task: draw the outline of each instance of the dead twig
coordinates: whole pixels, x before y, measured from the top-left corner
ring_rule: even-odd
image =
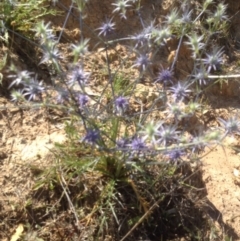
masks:
[[[76,222],[76,226],[79,227],[79,221],[77,213],[71,200],[69,196],[65,186],[67,186],[67,184],[62,174],[63,173],[59,173],[59,180],[62,187],[64,193],[68,201],[70,209],[74,215]]]

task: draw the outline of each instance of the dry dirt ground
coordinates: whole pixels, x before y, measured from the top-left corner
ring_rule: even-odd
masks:
[[[22,220],[14,210],[24,209],[30,199],[29,192],[34,187],[36,179],[36,172],[41,168],[47,168],[50,164],[49,154],[54,142],[63,142],[65,137],[63,127],[65,116],[47,109],[20,108],[11,103],[8,98],[3,95],[0,99],[0,136],[1,140],[0,153],[0,218],[0,239],[6,241],[15,233],[20,224],[17,219]],[[229,138],[225,141],[224,146],[218,146],[205,155],[201,160],[203,166],[208,200],[213,206],[212,219],[223,229],[232,229],[233,240],[240,240],[240,140],[237,136],[236,138]],[[240,80],[236,78],[234,86],[229,83],[224,86],[221,92],[210,97],[209,114],[211,116],[213,124],[217,124],[216,118],[221,117],[225,118],[239,113],[240,103],[239,93],[240,91],[238,85],[236,90],[236,83]],[[108,8],[110,1],[103,1],[93,0],[90,7],[95,9],[94,17],[90,17],[86,25],[91,25],[92,29],[96,29],[101,21],[111,12]],[[151,12],[151,17],[142,16],[150,21],[156,16],[158,7],[162,9],[162,14],[167,11],[171,1],[151,1],[151,4],[147,4],[145,13]],[[63,39],[68,42],[71,41],[75,42],[79,36],[77,21],[73,16],[68,23],[67,29],[64,33]],[[227,67],[231,72],[238,73],[240,72],[239,62],[240,56],[237,50],[233,48],[231,53],[235,60],[227,63]],[[132,25],[125,29],[124,24],[117,25],[120,29],[118,37],[125,36],[131,33],[132,29],[140,28],[139,23],[133,21]],[[95,58],[95,66],[101,68],[104,61],[100,53],[97,53],[97,58]],[[63,18],[50,19],[56,28],[62,26]],[[116,46],[118,55],[124,56],[126,52],[123,46]],[[24,66],[28,60],[23,63],[15,56],[14,61],[18,62],[18,66]],[[91,48],[95,51],[97,50],[95,39],[91,43]],[[115,66],[118,66],[117,57],[113,54],[112,59],[116,58]],[[69,6],[69,2],[65,1],[61,3],[65,6]],[[91,34],[86,30],[86,38]],[[98,10],[104,8],[104,13]],[[227,233],[230,230],[222,230]],[[177,67],[181,70],[181,65]],[[3,55],[4,47],[1,52]],[[147,1],[143,1],[145,5]]]

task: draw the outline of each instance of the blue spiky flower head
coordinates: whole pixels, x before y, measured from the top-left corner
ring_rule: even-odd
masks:
[[[209,73],[213,70],[216,71],[216,70],[220,70],[221,65],[223,61],[223,52],[224,54],[223,48],[214,47],[211,53],[206,53],[206,57],[203,59],[202,60],[205,65],[207,69],[208,74]]]
[[[95,129],[88,129],[86,134],[82,140],[82,141],[92,145],[96,145],[97,143],[100,139],[100,134],[99,130]]]
[[[172,93],[174,100],[175,101],[181,101],[188,96],[191,91],[189,88],[190,84],[186,83],[187,82],[182,82],[178,81],[178,83],[174,86],[170,88],[170,90]]]
[[[140,72],[145,71],[151,64],[151,62],[148,55],[146,54],[140,54],[138,58],[136,59],[135,64],[131,67],[135,67],[135,66],[139,68]]]
[[[88,96],[84,94],[80,94],[78,97],[78,103],[80,108],[83,108],[85,105],[86,107],[86,105],[88,102],[89,101],[89,97]]]
[[[84,71],[82,67],[76,66],[72,71],[70,75],[70,79],[68,83],[70,87],[74,86],[76,82],[79,85],[80,87],[82,90],[87,83],[90,75],[90,73]]]
[[[105,21],[98,30],[100,30],[99,35],[99,36],[102,35],[105,37],[107,37],[114,32],[115,28],[115,23],[111,21],[113,20],[111,19],[109,19]]]
[[[126,97],[120,96],[116,98],[115,102],[115,106],[117,113],[122,114],[127,110],[129,103],[128,104],[128,99]]]
[[[146,151],[148,149],[146,144],[143,138],[139,137],[135,137],[129,145],[130,149],[135,153],[140,153]]]
[[[166,69],[162,68],[160,72],[159,72],[157,77],[155,83],[160,83],[164,85],[164,88],[166,85],[173,84],[173,73],[170,69]]]
[[[221,119],[223,118],[218,118],[218,120],[224,129],[226,134],[236,134],[240,135],[240,122],[237,118],[236,116],[232,117],[231,117],[227,120]]]

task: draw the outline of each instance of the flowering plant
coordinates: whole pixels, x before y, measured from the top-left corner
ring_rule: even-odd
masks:
[[[72,119],[65,124],[69,142],[67,146],[59,145],[63,161],[62,165],[68,170],[73,169],[74,175],[84,176],[86,172],[97,171],[105,178],[112,181],[104,187],[112,194],[102,197],[101,201],[111,209],[116,222],[121,225],[109,201],[113,198],[121,204],[117,196],[116,186],[121,182],[131,186],[141,207],[146,213],[150,212],[146,203],[158,202],[160,196],[154,194],[152,200],[144,201],[136,184],[139,177],[144,177],[147,183],[149,173],[153,164],[164,174],[160,179],[156,172],[154,177],[156,183],[173,173],[180,168],[185,161],[195,161],[204,150],[220,143],[229,134],[239,134],[240,123],[235,117],[228,120],[219,119],[222,128],[204,128],[188,129],[194,118],[201,116],[204,103],[200,102],[200,97],[208,86],[212,83],[211,74],[220,71],[223,61],[224,49],[210,45],[215,39],[215,33],[222,34],[222,26],[227,24],[226,7],[220,2],[212,12],[207,7],[214,6],[212,0],[206,0],[198,10],[187,8],[188,0],[183,1],[182,8],[172,10],[160,24],[153,20],[149,26],[141,16],[141,1],[131,0],[117,0],[112,5],[112,16],[102,23],[95,31],[95,37],[99,38],[103,48],[106,71],[104,85],[96,91],[93,73],[86,66],[87,59],[93,54],[88,49],[88,45],[91,39],[85,39],[82,33],[78,44],[71,44],[70,49],[73,60],[66,68],[59,43],[49,23],[40,22],[34,27],[42,54],[41,64],[51,65],[55,72],[55,76],[52,80],[52,85],[47,85],[31,72],[14,70],[16,73],[9,76],[13,80],[9,88],[20,87],[20,90],[12,90],[12,100],[18,103],[27,102],[44,106],[62,108]],[[115,69],[112,64],[111,53],[114,43],[127,42],[129,53],[136,58],[131,63],[129,71],[134,70],[134,77],[123,71],[124,80],[121,75],[121,67]],[[118,14],[123,21],[128,21],[128,12],[131,8],[136,10],[142,27],[142,31],[123,38],[112,39],[118,27],[113,18]],[[154,59],[160,49],[168,48],[169,40],[177,39],[176,53],[173,62],[167,66],[159,65],[157,75],[153,70]],[[193,67],[191,72],[180,80],[176,74],[176,65],[183,45],[190,49]],[[140,82],[147,79],[149,83],[149,88],[154,94],[153,100],[139,93]],[[88,3],[86,0],[73,1],[79,9],[80,29],[84,21],[83,14]],[[203,25],[199,23],[204,13],[207,17]],[[167,169],[158,167],[167,164]],[[97,212],[94,208],[90,215]],[[148,199],[151,195],[145,193]]]

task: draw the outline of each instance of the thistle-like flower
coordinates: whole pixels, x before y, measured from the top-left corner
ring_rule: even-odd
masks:
[[[191,91],[192,90],[188,89],[190,85],[190,84],[185,83],[181,83],[179,80],[176,86],[170,87],[170,91],[171,91],[173,95],[174,101],[181,101],[188,96]]]
[[[205,0],[203,4],[203,10],[205,11],[208,7],[210,4],[214,3],[214,0]]]
[[[83,12],[84,9],[86,4],[88,1],[89,0],[73,0],[73,3],[74,1],[77,5],[78,10],[81,12]]]
[[[84,138],[83,137],[82,141],[92,145],[96,145],[97,143],[100,139],[100,134],[99,130],[93,129],[88,129],[86,134]]]
[[[163,27],[162,29],[158,28],[154,28],[151,33],[152,36],[151,36],[156,44],[163,45],[165,45],[166,41],[165,40],[170,37],[171,37],[172,34],[170,29],[168,25],[167,27]]]
[[[8,88],[10,88],[14,85],[18,86],[18,85],[22,83],[22,84],[29,83],[31,79],[31,74],[33,74],[33,73],[26,71],[20,71],[15,74],[7,76],[14,79],[11,83]]]
[[[97,29],[100,30],[99,35],[99,36],[102,35],[105,37],[110,36],[108,35],[112,34],[115,29],[115,23],[112,22],[112,19],[108,19],[105,23],[103,23],[101,27]]]
[[[123,151],[127,151],[129,148],[129,139],[124,137],[125,138],[120,138],[122,139],[117,140],[116,145],[117,150]]]
[[[81,67],[77,66],[72,70],[72,73],[70,75],[70,79],[68,83],[70,87],[74,86],[76,81],[82,90],[87,83],[90,75],[89,73],[84,71]]]
[[[161,68],[163,69],[159,72],[155,82],[156,83],[158,82],[163,84],[164,87],[168,85],[169,84],[173,84],[173,73],[172,71],[168,69],[165,69]]]
[[[140,33],[135,35],[135,36],[132,37],[132,39],[136,42],[135,47],[136,48],[142,47],[146,45],[147,45],[148,41],[149,41],[149,37],[147,32],[144,31]]]
[[[135,67],[135,66],[139,68],[140,72],[144,71],[149,67],[147,66],[151,65],[151,62],[147,54],[140,54],[140,55],[135,62],[135,64],[131,67]]]
[[[49,22],[45,25],[43,21],[39,22],[38,22],[35,29],[34,30],[36,33],[36,37],[39,37],[42,45],[43,44],[46,43],[44,42],[51,40],[49,39],[54,39],[55,36],[53,35],[53,31],[50,27],[50,22]]]
[[[192,116],[195,112],[196,114],[196,111],[200,109],[201,105],[202,104],[197,103],[199,102],[190,101],[187,105],[185,109],[185,110],[186,115],[190,115]]]
[[[199,36],[194,32],[191,36],[188,36],[189,40],[188,42],[185,42],[185,44],[189,45],[191,50],[192,50],[192,57],[195,59],[199,55],[200,51],[205,45],[205,44],[200,41],[202,41],[204,37],[203,35]]]
[[[193,76],[194,80],[200,84],[201,85],[206,85],[208,80],[208,73],[205,69],[204,67],[200,68],[196,68],[195,70],[195,74]]]
[[[184,24],[188,24],[192,22],[192,17],[191,19],[192,11],[194,10],[189,10],[189,8],[187,8],[183,13],[181,18],[180,21],[180,22]]]
[[[158,143],[162,143],[164,146],[168,146],[166,145],[170,144],[178,139],[179,139],[178,136],[179,131],[177,131],[177,126],[167,126],[161,125],[158,130],[158,131],[157,135],[159,139],[158,138]]]
[[[150,43],[149,42],[151,35],[152,32],[154,28],[154,21],[152,21],[147,27],[143,29],[143,31],[133,36],[132,39],[136,42],[135,47],[135,48],[144,47],[144,48],[149,47]]]
[[[223,61],[222,56],[224,52],[222,49],[224,48],[222,48],[220,49],[216,47],[214,47],[211,54],[207,54],[206,52],[206,58],[202,59],[203,63],[205,64],[207,68],[207,72],[209,73],[213,70],[215,71],[220,69],[221,64]]]
[[[121,116],[127,109],[129,104],[127,98],[120,96],[116,98],[115,102],[115,106],[117,113],[119,113]]]
[[[56,98],[57,103],[62,104],[66,101],[68,101],[70,96],[69,97],[69,93],[68,91],[61,88],[60,87],[57,91],[57,95],[58,94]]]
[[[173,9],[165,18],[167,20],[163,21],[165,22],[167,26],[175,25],[175,24],[179,23],[180,17],[177,9]]]
[[[28,96],[28,101],[35,100],[37,96],[42,96],[40,95],[44,92],[45,88],[44,89],[42,81],[40,82],[37,81],[36,76],[35,79],[31,79],[31,81],[23,88],[24,92],[24,96]]]
[[[203,136],[194,136],[196,137],[192,137],[190,138],[190,142],[191,144],[190,149],[192,153],[198,153],[205,150],[203,149],[209,144],[206,141],[205,137]]]
[[[158,132],[161,125],[162,127],[162,122],[156,123],[156,124],[153,122],[148,123],[144,128],[143,126],[141,131],[140,132],[142,136],[143,134],[143,138],[141,139],[145,140],[147,139],[151,141],[151,143],[155,146],[156,142],[157,144],[157,140]]]
[[[46,42],[42,45],[43,52],[43,56],[39,64],[45,63],[50,61],[57,64],[59,59],[61,59],[61,54],[58,49],[55,43],[53,42],[48,42],[50,41]]]
[[[170,162],[174,162],[180,160],[182,160],[182,156],[186,155],[186,153],[183,149],[177,148],[178,149],[174,149],[169,151],[165,153],[169,159]]]
[[[87,102],[88,104],[89,98],[88,96],[84,94],[80,94],[78,97],[78,101],[79,107],[82,109],[85,105],[86,107]]]
[[[117,0],[116,3],[111,4],[116,7],[115,8],[113,12],[113,13],[116,12],[120,12],[121,17],[125,19],[126,19],[126,8],[132,6],[127,3],[131,0]]]
[[[179,121],[180,120],[181,120],[184,115],[183,111],[183,107],[180,102],[175,102],[177,103],[167,103],[168,108],[167,109],[165,112],[168,114],[167,117],[167,118],[172,117],[174,117],[174,119]]]
[[[137,137],[135,137],[129,145],[130,149],[135,153],[140,153],[146,151],[148,148],[143,138]]]
[[[236,134],[240,135],[240,122],[237,118],[236,116],[232,117],[231,117],[227,120],[221,119],[223,118],[218,118],[218,120],[224,129],[226,134],[228,135],[228,134],[232,135],[230,134]]]
[[[11,93],[11,101],[16,102],[23,100],[24,100],[24,98],[23,89],[21,90],[13,90]]]
[[[228,17],[226,13],[227,9],[227,5],[223,4],[224,3],[219,3],[217,6],[217,7],[216,11],[212,14],[210,16],[207,20],[208,24],[215,26],[217,26],[223,21],[229,20],[228,19]]]
[[[88,45],[89,39],[83,39],[85,40],[81,40],[81,42],[77,45],[72,44],[73,54],[74,55],[76,59],[80,56],[84,56],[88,51]]]

